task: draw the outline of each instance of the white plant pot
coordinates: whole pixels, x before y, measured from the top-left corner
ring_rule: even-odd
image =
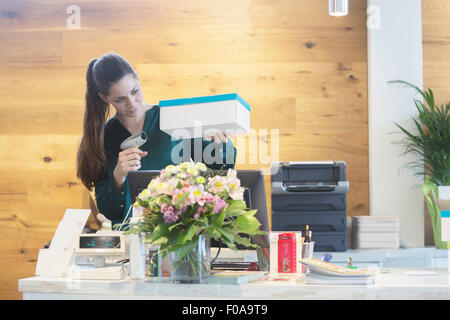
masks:
[[[441,200],[450,200],[450,186],[438,186],[438,192],[440,201]]]

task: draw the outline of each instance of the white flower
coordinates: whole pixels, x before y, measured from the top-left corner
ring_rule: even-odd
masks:
[[[186,173],[182,172],[180,173],[179,173],[175,176],[180,179],[185,179],[187,177]]]
[[[244,198],[244,188],[239,188],[229,193],[230,197],[234,200],[243,200]]]
[[[222,176],[216,176],[208,178],[208,186],[207,186],[209,191],[215,194],[217,194],[223,190],[225,190],[225,185],[226,181],[225,180],[226,178]]]
[[[143,201],[147,201],[150,197],[151,195],[148,189],[144,189],[139,195],[139,198]]]
[[[192,176],[197,176],[198,174],[198,170],[192,167],[189,168],[185,171]]]
[[[228,168],[227,174],[227,178],[231,178],[230,179],[238,177],[237,176],[237,171],[234,170],[230,168],[229,170]]]
[[[170,174],[174,174],[178,171],[177,170],[176,166],[172,165],[168,165],[164,170],[166,171],[164,172]]]
[[[207,169],[206,165],[204,163],[198,162],[199,163],[195,163],[194,167],[199,171],[206,171]]]
[[[204,177],[202,176],[198,176],[196,179],[196,183],[199,184],[205,184],[206,181]]]
[[[184,162],[180,164],[179,163],[178,167],[183,170],[185,170],[191,166],[191,163],[189,162]]]

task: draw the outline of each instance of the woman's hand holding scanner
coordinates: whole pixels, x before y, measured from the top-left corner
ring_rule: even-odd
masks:
[[[147,139],[147,135],[144,131],[141,132],[130,136],[121,143],[120,147],[123,151],[119,153],[118,161],[113,173],[117,189],[121,189],[129,171],[137,171],[141,166],[140,159],[148,154],[148,153],[139,149],[139,147],[146,143]]]
[[[124,150],[135,147],[140,147],[147,142],[147,136],[145,132],[141,131],[142,132],[132,135],[123,141],[120,146],[121,150]]]
[[[119,153],[117,164],[115,168],[113,173],[116,186],[119,190],[122,187],[127,175],[129,171],[136,171],[141,168],[141,161],[140,163],[141,158],[147,156],[149,152],[140,150],[137,146],[132,148],[127,149]]]

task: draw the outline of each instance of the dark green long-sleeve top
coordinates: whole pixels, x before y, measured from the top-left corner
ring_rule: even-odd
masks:
[[[160,107],[156,105],[146,111],[143,130],[147,135],[148,138],[146,143],[139,148],[143,151],[147,151],[149,154],[141,159],[141,166],[140,170],[160,170],[170,164],[177,164],[184,161],[190,161],[190,157],[196,162],[202,162],[212,169],[223,169],[234,168],[236,156],[236,150],[231,140],[221,146],[222,153],[221,161],[212,162],[213,159],[203,159],[203,152],[207,147],[212,148],[211,141],[207,141],[200,138],[184,140],[175,140],[171,136],[160,130],[159,123]],[[102,173],[101,177],[95,184],[95,192],[97,204],[100,213],[110,220],[113,226],[122,222],[131,204],[129,186],[127,177],[123,186],[120,190],[116,188],[113,176],[113,172],[116,166],[118,159],[118,155],[121,151],[120,144],[132,134],[120,123],[116,117],[112,117],[105,125],[104,140],[104,146],[107,159],[107,166],[106,171]],[[173,162],[172,155],[172,151],[177,152],[178,157],[177,161],[181,159],[178,163]],[[201,145],[202,152],[195,152],[194,146]],[[215,158],[215,150],[205,152],[205,155],[211,154]],[[187,152],[183,153],[184,150],[189,150],[190,143],[190,154]],[[181,148],[180,143],[183,143],[185,148]]]

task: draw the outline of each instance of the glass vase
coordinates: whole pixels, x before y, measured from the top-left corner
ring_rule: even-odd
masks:
[[[206,283],[211,271],[210,256],[210,238],[204,235],[199,235],[194,247],[186,253],[186,248],[181,248],[170,253],[170,278],[173,283]]]

